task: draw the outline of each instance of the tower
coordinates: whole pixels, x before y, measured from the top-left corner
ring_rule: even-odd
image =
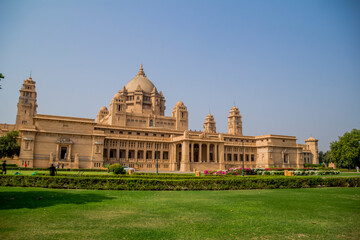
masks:
[[[30,76],[28,79],[24,80],[22,88],[20,90],[20,95],[19,100],[17,106],[16,127],[17,130],[22,128],[22,126],[27,125],[32,125],[33,123],[32,119],[36,115],[37,111],[37,95],[35,87],[35,80],[34,82]]]
[[[242,136],[243,135],[242,130],[242,121],[239,109],[234,106],[233,106],[230,111],[229,113],[228,120],[228,133],[230,134]]]
[[[311,152],[312,154],[313,160],[312,158],[312,163],[315,164],[319,164],[318,151],[318,139],[316,139],[312,137],[309,138],[305,140],[306,145]]]
[[[184,104],[184,103],[180,101],[178,102],[177,102],[173,109],[172,113],[172,117],[176,119],[175,128],[177,130],[188,130],[188,113],[187,108]]]
[[[204,124],[203,123],[204,128],[204,132],[209,133],[216,133],[216,123],[214,119],[213,115],[212,115],[209,113],[206,117]]]

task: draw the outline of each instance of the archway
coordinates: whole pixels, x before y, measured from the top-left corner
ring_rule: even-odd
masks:
[[[207,162],[208,158],[207,160],[207,144],[203,144],[201,145],[202,157],[201,162]]]

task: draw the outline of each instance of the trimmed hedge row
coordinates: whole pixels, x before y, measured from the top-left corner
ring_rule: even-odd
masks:
[[[329,177],[325,178],[317,177],[294,177],[240,178],[231,178],[209,179],[204,178],[192,179],[169,179],[165,180],[159,179],[118,178],[100,178],[84,177],[80,178],[74,177],[65,177],[59,176],[55,177],[19,176],[0,176],[0,186],[35,187],[55,188],[76,189],[88,189],[111,190],[230,190],[253,189],[298,188],[323,187],[360,187],[360,177],[342,178],[333,178]]]
[[[48,168],[32,168],[26,167],[28,168],[23,167],[19,167],[9,166],[9,168],[7,164],[6,170],[17,170],[34,171],[47,171],[50,169]],[[72,169],[64,168],[60,168],[56,170],[59,171],[83,171],[100,172],[107,172],[107,169]]]

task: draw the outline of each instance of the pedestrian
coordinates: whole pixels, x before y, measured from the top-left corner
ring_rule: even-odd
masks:
[[[60,163],[57,163],[57,169],[61,168],[60,167]]]
[[[49,169],[50,173],[50,176],[55,176],[57,171],[56,170],[56,169],[52,163]]]
[[[64,167],[64,162],[62,165],[62,170]]]
[[[25,161],[25,165],[24,163],[25,169],[27,167],[27,163]]]
[[[6,174],[6,160],[4,160],[2,166],[3,175],[4,174]]]

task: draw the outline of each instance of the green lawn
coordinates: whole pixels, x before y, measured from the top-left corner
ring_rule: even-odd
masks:
[[[103,191],[0,187],[0,239],[360,239],[360,188],[329,188],[223,191]]]

